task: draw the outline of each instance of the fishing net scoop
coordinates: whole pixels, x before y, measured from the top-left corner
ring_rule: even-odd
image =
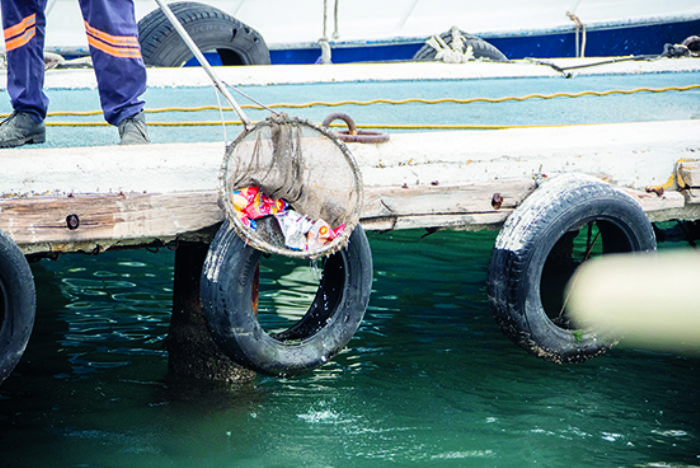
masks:
[[[231,226],[250,246],[268,253],[281,254],[291,257],[314,258],[332,254],[347,244],[350,235],[358,223],[362,204],[362,185],[360,171],[356,162],[345,144],[331,132],[308,121],[283,114],[275,114],[263,121],[253,125],[216,75],[198,47],[174,14],[163,0],[155,1],[213,82],[243,123],[244,131],[227,147],[220,173],[219,201]]]
[[[305,120],[280,114],[272,116],[239,135],[227,148],[222,166],[219,199],[235,231],[253,247],[263,251],[292,257],[313,258],[331,254],[346,244],[351,233],[359,221],[362,202],[362,183],[358,166],[345,144],[328,131]]]

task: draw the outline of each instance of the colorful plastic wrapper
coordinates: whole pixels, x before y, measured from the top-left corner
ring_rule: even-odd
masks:
[[[296,251],[307,251],[321,248],[343,233],[345,228],[344,223],[334,229],[323,219],[313,220],[289,208],[289,204],[284,199],[277,199],[267,196],[259,187],[246,187],[232,191],[231,200],[236,212],[237,219],[245,226],[254,231],[258,228],[256,221],[269,216],[274,216],[280,228],[284,241],[285,246]]]
[[[303,258],[315,258],[332,254],[346,245],[352,231],[359,222],[363,191],[360,170],[345,144],[330,132],[307,121],[282,115],[275,115],[245,131],[227,147],[221,172],[220,201],[232,228],[252,247],[270,253]],[[291,210],[313,222],[306,232],[293,234],[294,229],[285,237],[280,229],[281,224],[292,225],[286,221],[274,222],[276,217]],[[302,233],[306,238],[306,248],[300,249],[301,241],[289,242],[285,238],[299,238]],[[259,189],[263,194],[253,193],[251,188]]]

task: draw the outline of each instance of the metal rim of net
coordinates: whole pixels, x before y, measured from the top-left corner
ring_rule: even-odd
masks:
[[[227,146],[225,157],[220,170],[219,183],[219,201],[231,226],[240,237],[245,240],[248,245],[263,252],[295,258],[313,259],[333,254],[347,245],[351,233],[359,223],[363,197],[363,186],[359,166],[346,145],[331,131],[307,120],[296,117],[290,117],[284,114],[278,114],[269,117],[241,133],[232,143]],[[305,128],[317,133],[324,139],[332,143],[337,149],[342,158],[335,158],[344,163],[352,175],[350,191],[351,195],[350,206],[346,206],[347,216],[344,221],[345,229],[332,240],[318,248],[306,250],[296,250],[283,245],[276,245],[265,239],[254,230],[244,224],[238,217],[230,196],[232,188],[230,183],[231,171],[236,169],[231,166],[232,156],[236,148],[253,134],[269,127],[277,126],[282,124],[288,124],[296,128]],[[302,208],[299,212],[303,215],[307,215]]]

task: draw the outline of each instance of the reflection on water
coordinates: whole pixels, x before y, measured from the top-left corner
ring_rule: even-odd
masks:
[[[0,444],[4,466],[152,467],[291,466],[527,466],[700,466],[699,359],[668,354],[619,349],[582,365],[556,365],[533,358],[503,337],[488,309],[485,293],[486,268],[495,233],[440,232],[421,239],[422,231],[369,235],[375,266],[374,291],[366,318],[347,350],[317,371],[292,379],[259,378],[253,383],[232,389],[172,388],[165,384],[167,361],[164,344],[170,316],[173,268],[173,252],[106,253],[95,257],[76,255],[32,265],[40,292],[37,322],[28,350],[14,374],[0,387]],[[266,309],[281,309],[281,327],[300,311],[317,281],[312,266],[263,264],[262,281],[270,292],[261,302]],[[275,283],[300,286],[296,293],[274,289]]]
[[[273,256],[269,258],[262,257],[260,264],[258,320],[262,327],[269,333],[278,333],[288,329],[302,318],[312,303],[320,283],[322,272],[320,261],[313,261],[289,258],[281,256]]]

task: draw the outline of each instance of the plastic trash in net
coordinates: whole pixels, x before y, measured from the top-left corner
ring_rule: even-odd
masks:
[[[227,147],[221,171],[220,199],[227,217],[238,234],[253,247],[263,251],[292,257],[315,258],[333,253],[345,245],[352,231],[359,221],[362,202],[362,185],[359,167],[344,143],[328,131],[305,120],[276,114],[243,133]],[[246,215],[241,217],[242,193],[252,188],[261,191],[257,206],[245,206]],[[298,216],[292,224],[289,219],[279,222],[281,211],[287,212],[287,216]],[[261,214],[259,210],[276,212],[253,219],[250,214]],[[296,240],[305,237],[305,246],[288,240],[295,236]],[[305,229],[292,237],[293,230]]]
[[[258,221],[262,218],[272,216],[279,225],[280,233],[284,239],[284,245],[292,250],[307,251],[322,248],[325,244],[331,241],[344,231],[346,225],[342,224],[334,229],[322,219],[313,220],[291,209],[286,201],[282,199],[274,199],[265,195],[259,187],[249,187],[240,189],[234,189],[230,196],[233,204],[236,216],[243,225],[254,231],[258,230]]]

